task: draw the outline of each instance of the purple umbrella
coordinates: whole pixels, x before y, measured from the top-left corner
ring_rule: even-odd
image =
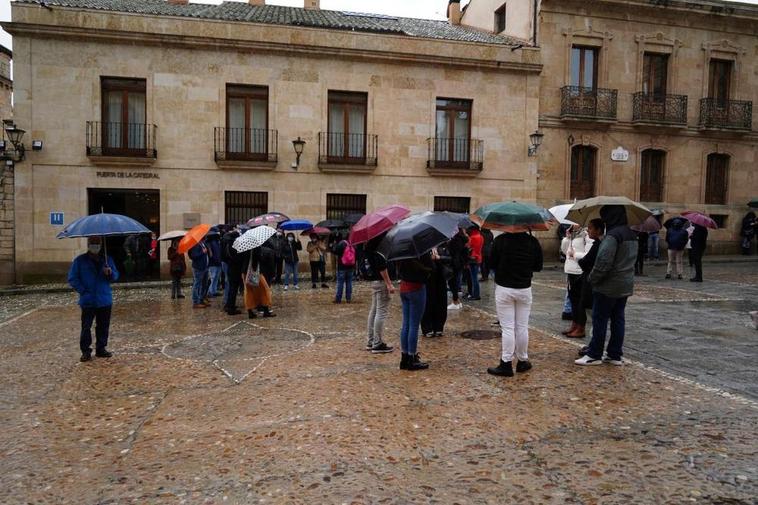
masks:
[[[662,225],[655,216],[649,216],[643,223],[636,225],[631,226],[630,228],[635,231],[643,233],[656,233],[661,229]]]
[[[706,215],[699,212],[689,210],[682,213],[682,216],[688,220],[693,224],[699,225],[705,227],[705,228],[718,229],[718,226],[715,221]]]

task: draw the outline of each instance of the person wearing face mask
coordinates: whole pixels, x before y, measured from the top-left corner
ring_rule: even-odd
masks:
[[[270,246],[274,253],[275,265],[275,273],[271,283],[272,286],[276,284],[281,285],[282,281],[282,275],[284,271],[283,267],[284,259],[284,252],[287,242],[283,232],[281,229],[277,229],[276,234],[269,240]]]
[[[80,344],[81,356],[80,361],[85,362],[91,360],[91,351],[92,338],[91,329],[93,322],[96,322],[96,342],[95,353],[97,357],[108,358],[113,355],[107,349],[112,303],[112,294],[111,283],[118,280],[119,274],[111,257],[107,257],[101,253],[102,241],[101,237],[89,237],[88,242],[88,252],[75,257],[68,274],[68,283],[79,295],[79,303],[81,310],[81,323]]]
[[[286,236],[286,240],[282,249],[282,256],[284,260],[284,266],[285,270],[284,279],[284,291],[288,290],[290,278],[292,276],[294,289],[299,290],[298,281],[298,263],[299,265],[298,251],[302,250],[302,245],[300,241],[295,238],[294,234],[288,233]]]

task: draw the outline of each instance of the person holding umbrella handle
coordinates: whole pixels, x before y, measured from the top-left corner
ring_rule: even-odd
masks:
[[[81,310],[81,323],[80,344],[81,356],[80,361],[85,362],[91,360],[91,348],[92,340],[91,329],[93,322],[96,322],[96,349],[95,353],[96,357],[109,358],[113,354],[107,350],[112,303],[112,294],[111,283],[118,280],[119,274],[112,259],[102,254],[102,239],[98,236],[90,236],[88,240],[88,249],[86,253],[80,255],[73,261],[68,276],[68,282],[79,295],[79,303]]]

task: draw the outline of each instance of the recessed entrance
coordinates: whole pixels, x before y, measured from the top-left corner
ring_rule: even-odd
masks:
[[[160,198],[158,190],[129,189],[112,189],[88,188],[88,214],[93,214],[102,212],[126,215],[138,221],[158,235],[160,231]],[[150,260],[149,253],[151,239],[149,235],[136,235],[127,237],[108,237],[107,242],[107,252],[113,259],[121,275],[121,281],[133,281],[159,278],[159,268],[160,252],[155,260]]]

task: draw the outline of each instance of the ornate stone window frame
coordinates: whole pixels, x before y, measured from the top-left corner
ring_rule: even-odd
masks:
[[[610,43],[614,36],[611,32],[596,31],[590,24],[587,29],[579,30],[568,29],[563,32],[565,38],[564,51],[565,55],[564,62],[564,84],[569,86],[571,73],[571,51],[574,46],[594,47],[599,49],[598,87],[602,88],[607,87],[608,79],[608,64]]]
[[[701,182],[700,187],[700,203],[704,205],[709,205],[709,207],[725,207],[729,205],[733,187],[733,175],[735,170],[732,168],[736,158],[734,151],[727,150],[723,144],[715,143],[712,148],[703,149],[702,153],[700,178]],[[708,156],[712,154],[725,155],[729,157],[729,165],[727,171],[725,204],[706,204],[705,201],[707,178]]]
[[[683,44],[680,40],[667,38],[663,32],[658,32],[647,34],[639,34],[635,36],[635,41],[638,45],[637,56],[637,67],[635,83],[637,92],[643,89],[644,56],[646,53],[668,54],[669,58],[667,72],[667,94],[677,94],[679,82],[679,69],[677,64],[678,53]]]
[[[670,184],[668,184],[669,160],[671,153],[671,149],[655,141],[655,139],[651,139],[649,144],[637,146],[637,156],[635,162],[635,189],[634,193],[636,201],[640,201],[641,194],[641,190],[640,186],[641,182],[642,162],[642,154],[644,151],[651,150],[661,151],[665,153],[665,157],[663,167],[663,175],[662,173],[664,187],[662,193],[662,202],[669,202],[669,190]]]
[[[703,57],[703,73],[701,97],[704,98],[708,97],[710,62],[713,59],[732,61],[733,63],[731,83],[731,99],[738,99],[741,95],[741,86],[743,86],[741,76],[743,64],[743,58],[747,51],[744,47],[742,47],[727,39],[720,39],[702,43]]]
[[[607,168],[606,161],[602,155],[603,151],[603,145],[593,140],[591,136],[586,134],[578,134],[578,138],[572,143],[567,143],[565,154],[564,166],[567,168],[564,171],[564,194],[566,201],[571,201],[571,170],[572,152],[574,147],[581,146],[593,147],[596,151],[595,181],[595,186],[594,191],[596,195],[603,194],[601,190],[604,183],[604,173]],[[573,137],[573,133],[569,132],[569,136]]]

